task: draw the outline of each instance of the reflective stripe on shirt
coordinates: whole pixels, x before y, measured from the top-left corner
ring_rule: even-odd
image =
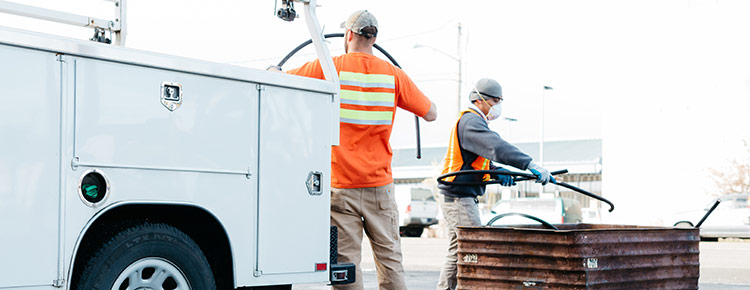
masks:
[[[366,92],[347,90],[342,89],[340,93],[341,99],[341,103],[357,105],[374,106],[380,106],[393,107],[395,103],[395,93],[375,92]]]
[[[366,111],[345,109],[341,108],[340,111],[340,116],[341,122],[357,124],[370,125],[390,125],[392,121],[393,115],[393,111]]]
[[[340,71],[340,82],[342,86],[357,87],[362,88],[362,90],[342,89],[340,95],[342,104],[358,105],[368,107],[372,106],[377,107],[390,107],[395,109],[395,78],[393,75],[381,74],[368,74]],[[363,125],[392,125],[393,111],[379,111],[347,109],[341,108],[340,121],[343,123],[347,123]],[[386,89],[386,91],[371,92],[367,89],[377,88]]]
[[[341,85],[348,85],[371,88],[374,87],[395,89],[395,78],[393,75],[381,74],[367,74],[341,71],[339,76]]]

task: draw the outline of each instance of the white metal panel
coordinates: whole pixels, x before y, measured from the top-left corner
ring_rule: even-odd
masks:
[[[315,271],[315,263],[327,263],[329,259],[330,151],[331,141],[331,94],[321,94],[267,86],[261,93],[260,105],[259,220],[259,269],[263,275],[286,273],[309,273]],[[310,171],[319,171],[323,173],[321,195],[310,195],[305,184]],[[327,270],[319,273],[321,281],[327,280]]]
[[[60,63],[56,61],[54,54],[26,50],[0,45],[0,113],[0,288],[11,286],[50,285],[57,278],[59,193],[60,173]]]
[[[250,153],[250,146],[255,146],[253,133],[257,118],[256,112],[257,88],[254,84],[95,60],[79,59],[76,64],[76,102],[75,153],[83,164],[102,166],[117,166],[141,168],[247,173],[256,164]],[[173,112],[161,104],[161,82],[179,83],[182,87],[182,105]]]

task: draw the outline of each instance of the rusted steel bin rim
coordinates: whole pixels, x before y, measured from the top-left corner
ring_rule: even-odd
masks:
[[[629,231],[641,231],[645,232],[652,231],[662,231],[666,230],[671,231],[685,231],[689,232],[696,231],[699,229],[689,228],[663,227],[648,226],[626,225],[593,224],[552,224],[558,228],[558,230],[547,229],[535,224],[523,224],[519,225],[487,226],[459,226],[458,229],[477,229],[503,231],[520,231],[543,232],[563,233],[584,232],[594,232]]]

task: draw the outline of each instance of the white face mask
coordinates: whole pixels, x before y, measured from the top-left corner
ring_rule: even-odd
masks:
[[[490,121],[494,120],[500,117],[502,111],[501,102],[502,104],[502,99],[495,105],[490,107],[490,110],[489,110],[487,115],[486,116],[487,120]],[[484,103],[488,106],[490,106],[489,105],[481,93],[480,94],[476,87],[474,87],[474,91]]]
[[[500,117],[502,110],[501,103],[499,103],[491,107],[487,115],[487,119],[490,121],[494,120]]]

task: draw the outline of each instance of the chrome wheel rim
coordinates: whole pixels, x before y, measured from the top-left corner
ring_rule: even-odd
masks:
[[[190,290],[191,288],[185,276],[179,268],[172,263],[162,258],[154,257],[148,257],[139,260],[133,263],[120,273],[111,289],[114,290]]]

